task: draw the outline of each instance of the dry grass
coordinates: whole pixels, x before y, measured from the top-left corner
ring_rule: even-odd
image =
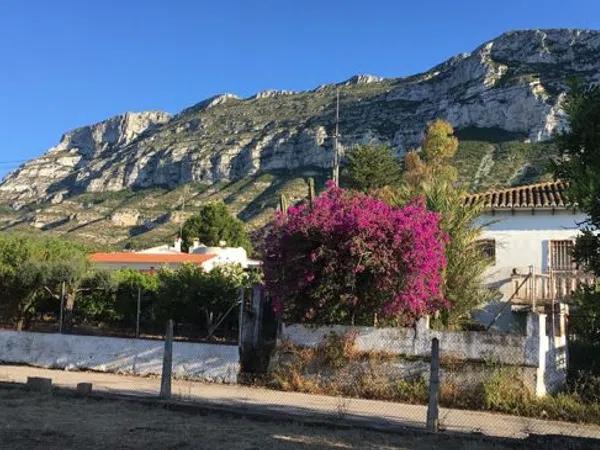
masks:
[[[367,353],[356,351],[354,335],[339,336],[332,333],[316,348],[307,348],[284,342],[278,349],[274,365],[266,376],[260,379],[253,379],[249,382],[276,389],[314,394],[381,400],[417,404],[428,404],[428,383],[423,374],[415,373],[402,376],[396,371],[388,369],[399,357],[383,353]],[[464,380],[453,376],[463,370],[466,361],[447,355],[440,362],[445,375],[440,387],[440,405],[452,408],[495,411],[520,416],[584,423],[600,424],[600,401],[586,401],[586,393],[572,392],[560,393],[539,398],[527,389],[522,380],[522,375],[514,369],[488,363],[489,374],[483,382],[465,386]],[[598,389],[591,385],[590,390]]]
[[[284,342],[278,350],[278,361],[272,371],[261,382],[269,387],[283,390],[317,394],[418,403],[425,403],[427,399],[427,384],[421,376],[406,379],[395,377],[390,378],[390,372],[385,370],[386,365],[394,362],[398,357],[384,353],[370,353],[358,352],[354,343],[355,335],[338,336],[332,333],[325,340],[318,348],[303,348]]]
[[[357,429],[330,428],[318,426],[305,426],[296,423],[252,420],[231,416],[177,412],[131,402],[109,400],[74,398],[37,394],[18,389],[0,389],[0,449],[60,449],[64,448],[93,449],[211,449],[246,450],[269,449],[356,449],[419,450],[443,448],[448,450],[501,449],[527,448],[526,443],[486,440],[480,437],[467,438],[443,435],[434,436],[410,432],[401,435],[375,432]],[[340,405],[340,415],[344,415],[344,405]]]

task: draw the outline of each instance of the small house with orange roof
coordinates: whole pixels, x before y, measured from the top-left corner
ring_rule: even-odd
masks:
[[[248,258],[246,251],[240,247],[227,247],[224,241],[221,246],[210,247],[200,244],[198,240],[194,240],[187,253],[181,252],[181,238],[175,239],[174,246],[163,245],[137,251],[105,252],[99,252],[91,254],[89,259],[97,268],[108,270],[131,269],[149,272],[157,270],[161,267],[175,269],[184,264],[195,264],[201,266],[204,270],[209,271],[216,267],[231,264],[239,264],[243,269],[259,267],[261,262]]]
[[[108,270],[117,270],[127,268],[147,272],[151,272],[159,269],[162,267],[175,269],[184,264],[195,264],[200,266],[207,270],[211,268],[208,262],[217,256],[213,254],[166,253],[132,252],[98,252],[90,255],[90,260],[97,268]]]

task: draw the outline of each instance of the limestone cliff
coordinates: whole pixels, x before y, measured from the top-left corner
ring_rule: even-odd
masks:
[[[504,133],[518,140],[536,142],[545,140],[565,125],[561,106],[568,77],[576,76],[588,83],[600,83],[600,32],[577,30],[531,30],[506,33],[469,53],[456,56],[424,73],[405,78],[385,79],[370,75],[355,76],[344,82],[323,86],[307,92],[265,91],[245,99],[229,94],[212,97],[173,116],[160,112],[128,113],[66,133],[58,145],[9,174],[0,185],[0,201],[17,208],[29,203],[51,202],[60,203],[71,196],[87,192],[120,191],[127,188],[172,187],[193,181],[209,184],[219,181],[239,180],[250,175],[282,169],[288,171],[330,167],[332,159],[332,138],[336,89],[340,89],[341,105],[340,133],[342,149],[364,142],[386,142],[401,152],[419,144],[425,124],[436,117],[447,118],[459,130],[476,130],[485,142],[487,133]]]

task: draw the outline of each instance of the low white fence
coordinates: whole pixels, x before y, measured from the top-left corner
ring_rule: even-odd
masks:
[[[72,370],[87,370],[144,376],[151,375],[161,376],[164,345],[163,341],[156,340],[70,335],[0,330],[0,363],[25,364],[37,367]],[[237,346],[215,344],[180,342],[175,341],[173,345],[173,376],[177,378],[224,383],[236,383],[239,371],[239,354]]]
[[[490,363],[517,367],[522,369],[524,383],[540,396],[558,389],[566,380],[566,336],[560,336],[546,335],[546,314],[529,313],[527,324],[527,335],[472,331],[439,331],[430,329],[428,319],[420,319],[414,328],[388,328],[332,326],[311,327],[297,324],[284,326],[280,338],[296,345],[313,348],[321,344],[327,335],[333,332],[338,335],[352,334],[355,338],[355,349],[362,352],[381,352],[392,355],[427,358],[431,355],[431,339],[438,338],[441,356],[476,363]]]

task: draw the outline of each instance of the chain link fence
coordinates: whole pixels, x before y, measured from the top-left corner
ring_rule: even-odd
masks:
[[[587,347],[566,333],[567,309],[559,305],[545,311],[527,313],[522,332],[502,333],[498,331],[452,331],[432,329],[427,318],[420,319],[413,327],[386,328],[342,326],[313,326],[294,324],[278,324],[270,304],[259,289],[243,290],[243,295],[227,315],[231,320],[229,332],[239,329],[240,374],[231,378],[236,384],[204,384],[178,378],[177,368],[173,370],[172,396],[177,399],[194,400],[237,406],[266,409],[272,413],[302,415],[315,420],[337,418],[395,426],[411,426],[433,430],[476,432],[503,437],[524,437],[531,434],[572,436],[600,439],[600,384],[597,369],[600,365],[597,347]],[[201,355],[184,363],[188,367],[204,365],[201,371],[218,369],[220,361],[212,349]],[[133,304],[140,304],[140,334],[144,335],[144,301],[131,298]],[[181,368],[179,349],[163,367]],[[157,324],[157,336],[163,336],[166,322]],[[183,335],[176,331],[178,324],[173,323],[173,336]],[[135,323],[128,326],[129,333],[135,333]],[[200,328],[198,336],[208,331]],[[227,346],[236,353],[237,347]],[[183,322],[179,330],[186,330]],[[235,366],[234,358],[228,362]]]
[[[178,302],[166,302],[159,298],[155,292],[149,292],[142,289],[130,289],[108,296],[103,292],[82,294],[70,306],[64,296],[57,295],[47,301],[39,302],[37,310],[21,323],[4,319],[0,323],[1,329],[17,329],[36,332],[73,334],[133,338],[131,337],[162,339],[164,335],[165,323],[172,315],[170,310],[163,305]],[[178,319],[174,323],[174,334],[176,339],[194,341],[210,341],[236,344],[239,333],[239,300],[233,299],[213,311],[204,311],[200,308],[178,314]]]
[[[580,370],[581,358],[570,358],[569,347],[573,342],[566,334],[567,308],[558,304],[543,312],[526,312],[522,332],[476,331],[451,331],[430,329],[428,318],[409,328],[385,328],[338,326],[283,325],[279,331],[277,343],[264,370],[245,374],[242,379],[247,388],[244,394],[248,404],[258,402],[277,412],[309,410],[313,413],[442,430],[483,433],[496,436],[523,437],[531,434],[577,436],[600,439],[600,378],[593,372]]]

